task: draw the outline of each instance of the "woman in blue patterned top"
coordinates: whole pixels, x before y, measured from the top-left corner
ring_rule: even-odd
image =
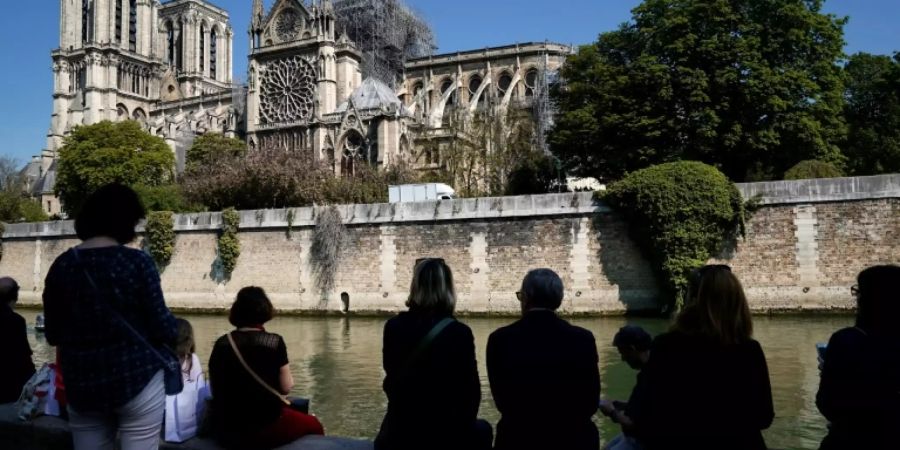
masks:
[[[113,184],[101,188],[88,198],[75,222],[75,231],[83,243],[59,256],[52,265],[46,278],[43,296],[47,342],[58,347],[61,367],[65,379],[69,404],[70,424],[76,450],[112,450],[118,431],[122,450],[148,450],[157,448],[164,414],[165,397],[162,360],[121,322],[125,320],[154,347],[173,346],[177,335],[175,319],[165,304],[155,263],[145,252],[124,246],[135,239],[135,225],[146,215],[135,192],[125,186]]]

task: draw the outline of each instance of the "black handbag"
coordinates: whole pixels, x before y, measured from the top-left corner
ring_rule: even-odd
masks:
[[[164,373],[164,378],[165,394],[170,396],[180,394],[183,389],[183,382],[181,366],[179,359],[171,348],[162,345],[162,352],[147,341],[145,337],[132,326],[124,317],[105,302],[100,302],[105,305],[107,309],[129,333],[159,359],[162,364]],[[81,268],[93,290],[99,295],[100,291],[93,279],[87,271],[81,260],[79,252],[77,248],[71,248],[77,264],[82,267]],[[114,287],[114,293],[117,298],[121,298],[119,291]]]

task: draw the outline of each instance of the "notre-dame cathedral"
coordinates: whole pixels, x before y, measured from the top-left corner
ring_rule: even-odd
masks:
[[[60,47],[52,52],[54,79],[53,110],[46,148],[25,169],[33,184],[33,192],[50,215],[61,211],[53,191],[57,153],[72,128],[104,121],[137,120],[151,133],[167,140],[182,168],[185,152],[197,135],[219,133],[245,139],[251,149],[273,148],[303,153],[332,168],[336,176],[351,173],[360,163],[381,167],[404,162],[423,170],[441,168],[441,152],[454,138],[459,140],[466,117],[487,109],[501,114],[511,108],[532,108],[546,74],[556,72],[573,49],[567,46],[549,43],[519,44],[439,55],[431,54],[404,58],[396,77],[376,76],[364,46],[352,41],[340,19],[342,13],[388,0],[276,0],[267,12],[262,0],[253,0],[249,28],[249,65],[245,83],[236,83],[233,74],[233,29],[228,12],[204,0],[60,0]],[[395,58],[403,58],[403,49],[397,49]]]

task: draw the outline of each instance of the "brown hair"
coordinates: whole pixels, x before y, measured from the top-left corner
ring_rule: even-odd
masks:
[[[752,338],[753,330],[751,315],[744,291],[738,278],[723,266],[710,268],[704,272],[700,280],[698,293],[694,302],[686,306],[676,321],[675,330],[690,334],[709,336],[724,345],[736,344],[748,341]]]
[[[412,311],[416,311],[440,317],[453,315],[456,304],[456,296],[451,268],[442,259],[434,258],[419,260],[415,267],[408,300],[406,304]]]
[[[192,356],[195,352],[195,345],[193,329],[189,321],[181,318],[176,318],[177,333],[176,346],[175,351],[182,365],[183,366],[187,361],[188,367],[187,371],[189,374],[193,361]]]

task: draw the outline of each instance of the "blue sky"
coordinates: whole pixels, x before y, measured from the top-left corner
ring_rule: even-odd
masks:
[[[593,41],[600,32],[610,30],[630,18],[630,9],[638,4],[639,0],[563,0],[549,1],[526,0],[406,0],[434,26],[440,53],[520,42],[547,40],[570,44],[581,44]],[[43,148],[52,108],[52,77],[49,53],[58,43],[58,0],[7,1],[15,9],[0,16],[0,54],[4,66],[0,73],[0,86],[3,90],[0,103],[0,154],[13,156],[23,162]],[[900,49],[900,0],[827,0],[825,9],[836,14],[851,16],[845,31],[848,54],[860,51],[890,55]],[[235,77],[245,79],[247,39],[246,31],[252,0],[213,0],[215,4],[230,11],[235,30]],[[265,0],[269,6],[274,0]]]

